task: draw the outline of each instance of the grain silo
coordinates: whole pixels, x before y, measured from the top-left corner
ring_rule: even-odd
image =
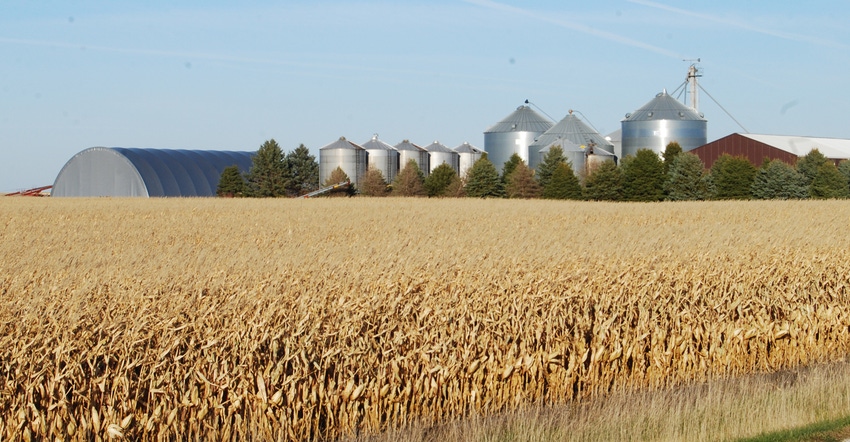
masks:
[[[225,168],[236,165],[242,173],[248,172],[252,165],[253,152],[152,149],[107,147],[93,147],[77,153],[63,166],[54,183],[51,195],[57,197],[98,197],[102,196],[123,197],[172,197],[215,196],[220,177]]]
[[[583,181],[590,172],[603,162],[607,160],[612,160],[616,161],[614,154],[602,148],[597,147],[593,145],[578,144],[568,139],[561,138],[557,138],[541,149],[540,148],[539,154],[542,159],[553,147],[558,146],[562,149],[564,156],[570,164],[573,171],[578,178]]]
[[[392,146],[380,140],[376,133],[370,140],[362,144],[368,155],[368,167],[377,169],[382,173],[385,181],[390,183],[394,180],[399,168],[399,152]]]
[[[331,184],[337,184],[326,182],[334,170],[338,167],[344,172],[355,186],[359,185],[367,170],[367,162],[368,154],[364,148],[345,139],[345,137],[340,137],[338,140],[319,149],[320,155],[319,167],[320,181],[320,185]]]
[[[430,159],[430,166],[429,173],[442,164],[445,163],[452,167],[456,173],[459,173],[459,154],[454,150],[449,148],[438,141],[436,141],[423,148],[428,152]]]
[[[430,171],[430,160],[429,153],[421,147],[406,139],[394,146],[399,153],[399,171],[401,171],[410,160],[414,160],[424,175],[428,175]]]
[[[459,155],[459,167],[458,171],[460,177],[465,177],[467,172],[477,160],[481,158],[484,152],[476,147],[467,142],[465,142],[454,149]]]
[[[529,147],[529,159],[528,166],[535,170],[544,158],[540,155],[540,150],[549,146],[557,140],[563,140],[561,144],[573,144],[578,148],[596,148],[600,151],[613,152],[614,146],[600,134],[582,121],[570,110],[565,117],[540,136]],[[578,175],[583,167],[573,162],[573,168]]]
[[[664,90],[649,102],[639,109],[629,114],[621,122],[622,134],[622,156],[635,155],[639,149],[649,149],[659,154],[663,154],[668,144],[674,141],[680,145],[683,151],[689,151],[707,143],[707,121],[701,113],[673,98]]]
[[[533,110],[528,106],[519,106],[515,111],[499,122],[487,129],[484,133],[484,150],[488,155],[488,159],[493,163],[497,170],[501,171],[504,165],[515,152],[528,164],[529,160],[529,145],[533,143],[537,137],[552,127],[553,123]]]

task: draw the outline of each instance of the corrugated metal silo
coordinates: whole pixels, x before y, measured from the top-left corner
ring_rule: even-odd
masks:
[[[364,148],[345,139],[345,137],[340,137],[339,140],[320,148],[320,182],[323,186],[327,181],[331,174],[337,167],[341,168],[355,185],[359,185],[366,172],[368,155]]]
[[[633,155],[640,149],[644,148],[652,150],[660,155],[665,151],[667,144],[674,141],[678,142],[683,151],[689,151],[707,143],[707,121],[702,114],[671,97],[665,90],[659,94],[652,100],[636,111],[628,115],[621,121],[622,133],[622,156]]]
[[[456,173],[459,173],[459,153],[442,144],[438,141],[435,141],[424,148],[429,154],[430,158],[430,168],[429,173],[434,171],[432,170],[444,163],[448,164],[454,169]]]
[[[414,160],[424,175],[428,175],[430,171],[430,157],[428,151],[406,139],[394,146],[399,154],[399,164],[398,168],[400,172],[410,160]]]
[[[484,133],[484,149],[489,159],[500,172],[505,164],[515,152],[528,164],[529,160],[529,145],[533,143],[537,137],[545,132],[553,126],[552,122],[537,113],[528,106],[520,106],[515,111],[499,122],[487,129]]]
[[[579,179],[583,180],[591,170],[606,160],[617,160],[613,153],[597,146],[581,144],[577,144],[567,139],[556,139],[538,151],[542,159],[550,150],[554,146],[560,146],[563,151],[565,157],[570,163],[574,172]]]
[[[399,166],[399,152],[392,146],[380,140],[376,133],[371,139],[362,145],[368,154],[368,167],[377,169],[382,173],[386,182],[391,183],[397,174]]]
[[[459,176],[464,177],[468,171],[477,160],[481,158],[484,152],[467,142],[465,142],[454,149],[459,155]]]
[[[539,154],[540,150],[550,145],[557,140],[563,140],[578,147],[583,146],[590,148],[596,147],[607,152],[613,152],[614,146],[600,134],[582,121],[570,110],[567,116],[566,116],[551,128],[537,138],[536,141],[529,146],[530,156],[528,164],[530,168],[535,169],[544,158]],[[574,162],[573,167],[577,174],[582,170]],[[565,153],[568,151],[564,148]]]

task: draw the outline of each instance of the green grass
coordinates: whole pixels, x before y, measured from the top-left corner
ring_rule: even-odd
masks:
[[[837,442],[845,439],[850,431],[850,415],[843,418],[820,422],[802,427],[792,429],[766,433],[755,437],[749,438],[739,439],[738,442],[781,442],[804,441]],[[837,437],[831,434],[839,430],[843,430],[844,437]]]
[[[355,438],[359,442],[505,442],[522,441],[537,442],[574,441],[579,442],[612,441],[796,441],[823,442],[850,439],[850,362],[833,363],[711,381],[659,390],[634,392],[620,391],[588,402],[543,406],[529,406],[521,410],[495,415],[473,415],[436,425],[425,423],[388,431],[384,434]]]

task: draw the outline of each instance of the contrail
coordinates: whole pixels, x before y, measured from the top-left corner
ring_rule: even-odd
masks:
[[[670,6],[647,0],[627,0],[628,2],[666,11],[698,18],[702,20],[714,22],[741,29],[787,40],[838,48],[847,48],[847,45],[828,40],[796,34],[772,30],[754,26],[744,21],[724,18],[708,14],[700,13]]]
[[[598,37],[607,40],[633,47],[644,49],[665,56],[681,60],[683,56],[672,51],[656,46],[623,36],[584,25],[557,18],[525,9],[489,0],[462,0],[468,3],[495,10],[526,16],[562,27]]]

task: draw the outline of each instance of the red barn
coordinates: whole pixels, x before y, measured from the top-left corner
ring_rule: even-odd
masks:
[[[755,134],[744,134],[734,133],[689,151],[699,157],[709,169],[721,155],[743,156],[756,166],[760,166],[766,158],[771,160],[778,159],[794,166],[799,157],[804,156],[816,148],[825,156],[837,163],[842,160],[850,158],[850,140],[846,139],[808,137]]]

